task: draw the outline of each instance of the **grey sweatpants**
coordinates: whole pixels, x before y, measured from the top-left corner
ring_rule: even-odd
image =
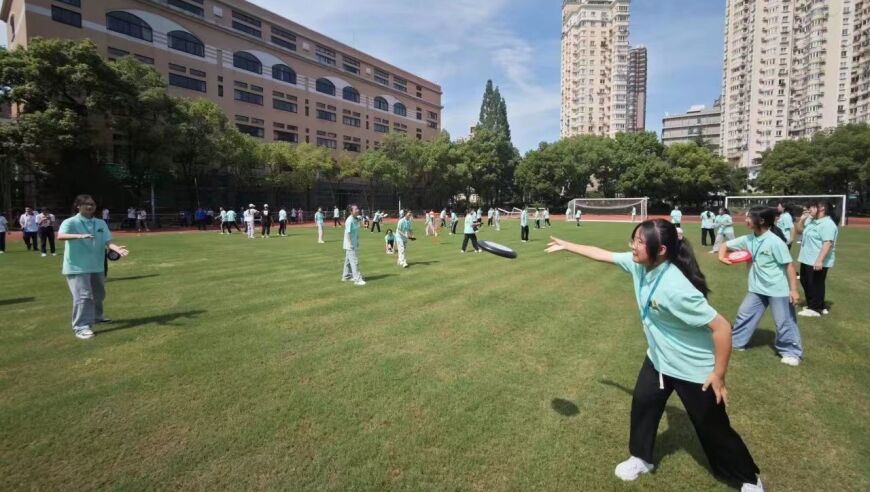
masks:
[[[69,288],[73,298],[72,315],[72,327],[75,332],[84,329],[91,329],[97,320],[103,320],[103,302],[105,298],[104,273],[91,273],[66,275]]]
[[[345,280],[350,280],[357,281],[362,279],[358,265],[358,259],[356,250],[352,249],[345,250],[346,254],[343,270],[342,279]]]

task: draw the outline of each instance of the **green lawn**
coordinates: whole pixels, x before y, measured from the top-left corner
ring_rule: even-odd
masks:
[[[99,327],[93,340],[77,341],[69,328],[70,296],[60,270],[61,259],[26,254],[18,241],[0,259],[0,317],[4,336],[0,353],[0,475],[4,489],[177,489],[412,490],[728,490],[710,475],[701,448],[677,397],[671,397],[657,443],[658,472],[625,485],[613,476],[613,465],[626,458],[630,393],[646,349],[629,277],[616,268],[565,254],[544,254],[547,233],[532,229],[532,242],[520,244],[517,222],[504,222],[504,231],[481,233],[520,251],[514,262],[486,254],[458,254],[461,236],[422,237],[409,247],[409,269],[397,269],[394,256],[384,256],[382,234],[362,234],[361,269],[369,283],[362,288],[339,282],[343,254],[339,231],[328,228],[326,245],[317,245],[313,228],[292,228],[290,238],[246,240],[241,234],[175,233],[122,238],[132,255],[111,267],[106,314],[117,321]],[[734,354],[728,377],[731,419],[759,463],[767,490],[870,490],[870,338],[867,330],[870,317],[870,229],[845,229],[840,236],[837,265],[829,274],[830,317],[799,320],[807,358],[798,369],[782,365],[772,350],[773,322],[766,316],[749,351]],[[746,290],[746,267],[720,265],[710,254],[698,253],[712,288],[711,303],[731,320]],[[626,250],[631,224],[585,224],[580,228],[555,222],[553,234],[617,250]],[[697,245],[699,229],[689,224],[687,234]]]

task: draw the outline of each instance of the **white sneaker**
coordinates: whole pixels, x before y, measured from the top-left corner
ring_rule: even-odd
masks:
[[[52,253],[51,256],[55,257],[57,256],[56,253]],[[826,312],[825,314],[827,314]]]
[[[0,254],[5,254],[5,251],[0,251]]]
[[[781,362],[786,365],[795,367],[799,365],[801,360],[797,357],[791,356],[784,356],[781,358]]]
[[[748,483],[743,483],[741,488],[741,492],[762,492],[764,491],[762,483],[759,478],[756,484]]]
[[[797,313],[798,316],[811,317],[820,317],[821,315],[820,313],[814,310],[808,308],[804,308],[803,310]]]
[[[459,250],[461,251],[459,252],[464,254],[466,252],[463,250]]]
[[[616,466],[615,471],[615,475],[623,481],[632,481],[638,478],[640,475],[648,473],[653,470],[654,466],[637,457],[631,456],[630,458]]]
[[[94,337],[94,333],[88,328],[84,328],[75,332],[75,337],[83,340],[92,338]]]
[[[821,313],[823,315],[827,315],[831,312],[827,309],[823,309]]]
[[[361,279],[354,282],[354,285],[358,286],[362,286],[366,285],[366,282],[363,280]]]
[[[47,255],[46,253],[42,253],[41,255],[42,257],[46,257]]]
[[[404,268],[407,268],[408,266],[408,264],[407,263],[403,263],[401,266]]]
[[[745,346],[743,347],[733,347],[734,352],[735,351],[742,352],[746,351],[746,347]]]

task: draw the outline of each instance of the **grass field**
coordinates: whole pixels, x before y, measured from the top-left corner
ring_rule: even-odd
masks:
[[[369,284],[361,288],[339,281],[343,255],[339,230],[327,229],[327,245],[318,245],[312,228],[290,230],[291,237],[251,240],[209,232],[124,237],[132,255],[111,266],[106,313],[116,322],[98,327],[94,340],[76,341],[69,327],[70,296],[60,270],[61,259],[28,254],[18,241],[0,259],[0,323],[4,327],[0,355],[0,474],[3,489],[268,489],[319,490],[728,490],[711,476],[697,439],[677,396],[672,397],[659,431],[656,473],[625,485],[613,476],[613,466],[627,457],[629,397],[646,348],[628,275],[615,268],[566,254],[546,255],[547,234],[626,251],[631,224],[589,223],[580,228],[560,222],[521,245],[517,222],[505,222],[503,232],[485,231],[480,235],[518,249],[515,262],[484,254],[458,254],[461,236],[422,237],[408,248],[410,268],[402,270],[383,251],[383,235],[362,233],[361,268]],[[734,354],[728,378],[731,420],[752,451],[768,491],[870,490],[870,337],[867,330],[870,317],[870,229],[845,229],[840,236],[836,265],[827,278],[832,315],[819,319],[799,319],[807,359],[798,369],[784,366],[772,350],[773,324],[768,314],[748,351]],[[713,290],[711,304],[731,320],[746,290],[746,268],[721,265],[709,254],[698,253]],[[686,234],[697,245],[698,225],[689,225]]]

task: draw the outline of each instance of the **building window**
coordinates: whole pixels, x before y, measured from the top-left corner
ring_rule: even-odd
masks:
[[[393,79],[394,81],[393,86],[394,88],[403,92],[407,92],[407,81],[404,79],[398,77],[394,77]]]
[[[401,103],[397,103],[395,104],[394,105],[393,111],[396,115],[403,116],[407,116],[407,111],[405,106]]]
[[[232,15],[233,19],[237,19],[257,27],[261,27],[262,25],[260,20],[256,18],[238,11],[233,10]]]
[[[255,137],[260,138],[264,138],[264,129],[262,128],[249,125],[241,124],[237,123],[236,126],[238,130],[242,133]]]
[[[271,26],[271,33],[275,36],[279,36],[284,39],[294,43],[296,42],[296,35],[291,32],[276,26]],[[295,51],[295,43],[293,49]]]
[[[232,27],[237,30],[256,37],[261,38],[262,34],[260,30],[254,28],[236,21],[232,21]]]
[[[278,141],[294,143],[298,143],[298,135],[297,133],[275,130],[274,131],[274,135],[273,137],[275,141]]]
[[[233,63],[234,67],[251,72],[259,74],[262,74],[262,64],[256,57],[246,52],[236,52],[233,56]]]
[[[373,126],[374,131],[380,133],[389,133],[389,126],[384,124],[378,123],[374,123]]]
[[[318,137],[317,140],[317,147],[324,147],[332,149],[337,149],[337,141],[333,139],[330,139]]]
[[[138,54],[135,54],[134,57],[135,59],[144,64],[154,65],[155,61],[153,58],[146,56]]]
[[[273,79],[279,80],[287,83],[296,84],[296,73],[289,67],[285,65],[281,64],[277,64],[272,66],[272,75]]]
[[[127,51],[119,49],[112,47],[108,47],[108,50],[107,50],[109,57],[114,57],[121,58],[129,55],[130,53]]]
[[[153,41],[153,35],[151,27],[144,21],[138,17],[127,12],[119,11],[106,13],[106,26],[108,30],[118,32],[136,38],[151,42]],[[80,23],[80,15],[79,17],[79,25]]]
[[[54,21],[81,28],[81,15],[82,14],[58,7],[52,5],[52,18]]]
[[[389,73],[379,69],[374,69],[374,80],[378,83],[389,87]]]
[[[200,40],[188,32],[180,31],[172,31],[167,34],[168,42],[169,47],[173,49],[191,54],[200,57],[204,57],[204,45]]]
[[[207,91],[207,86],[205,81],[199,80],[173,73],[169,73],[169,85],[199,92],[206,93]]]
[[[167,2],[169,5],[180,9],[194,14],[198,16],[202,17],[204,12],[202,7],[194,5],[182,0],[168,0]],[[202,1],[200,0],[193,0],[194,2],[202,4]]]
[[[238,101],[259,105],[263,106],[263,97],[262,95],[240,90],[238,89],[234,89],[234,99]]]
[[[321,110],[317,110],[317,119],[325,120],[327,121],[336,122],[337,118],[336,113],[328,111]]]
[[[296,51],[296,44],[273,35],[271,38],[272,43],[290,50],[292,51]]]
[[[298,109],[297,104],[277,99],[273,99],[273,108],[278,110],[296,113]]]
[[[191,68],[189,71],[190,74],[195,76],[202,77],[206,77],[206,72],[198,70]]]
[[[354,88],[350,86],[346,86],[343,90],[343,99],[349,101],[359,103],[360,101],[360,95],[358,91]]]
[[[343,116],[343,124],[350,126],[357,127],[357,128],[361,126],[361,120],[358,118],[356,118],[348,116]]]
[[[362,150],[360,144],[348,142],[344,142],[343,145],[343,149],[346,151],[358,153]]]
[[[322,64],[333,66],[337,65],[336,64],[336,56],[335,51],[329,48],[323,46],[317,45],[315,50],[316,54],[317,61]]]
[[[325,78],[321,78],[316,80],[316,91],[322,93],[330,95],[335,96],[336,91],[335,86],[332,82]]]
[[[374,98],[374,107],[381,110],[385,111],[389,111],[389,105],[387,101],[382,97],[379,96]]]
[[[175,71],[183,73],[187,73],[187,68],[183,66],[177,64],[171,63],[169,63],[169,69]]]

